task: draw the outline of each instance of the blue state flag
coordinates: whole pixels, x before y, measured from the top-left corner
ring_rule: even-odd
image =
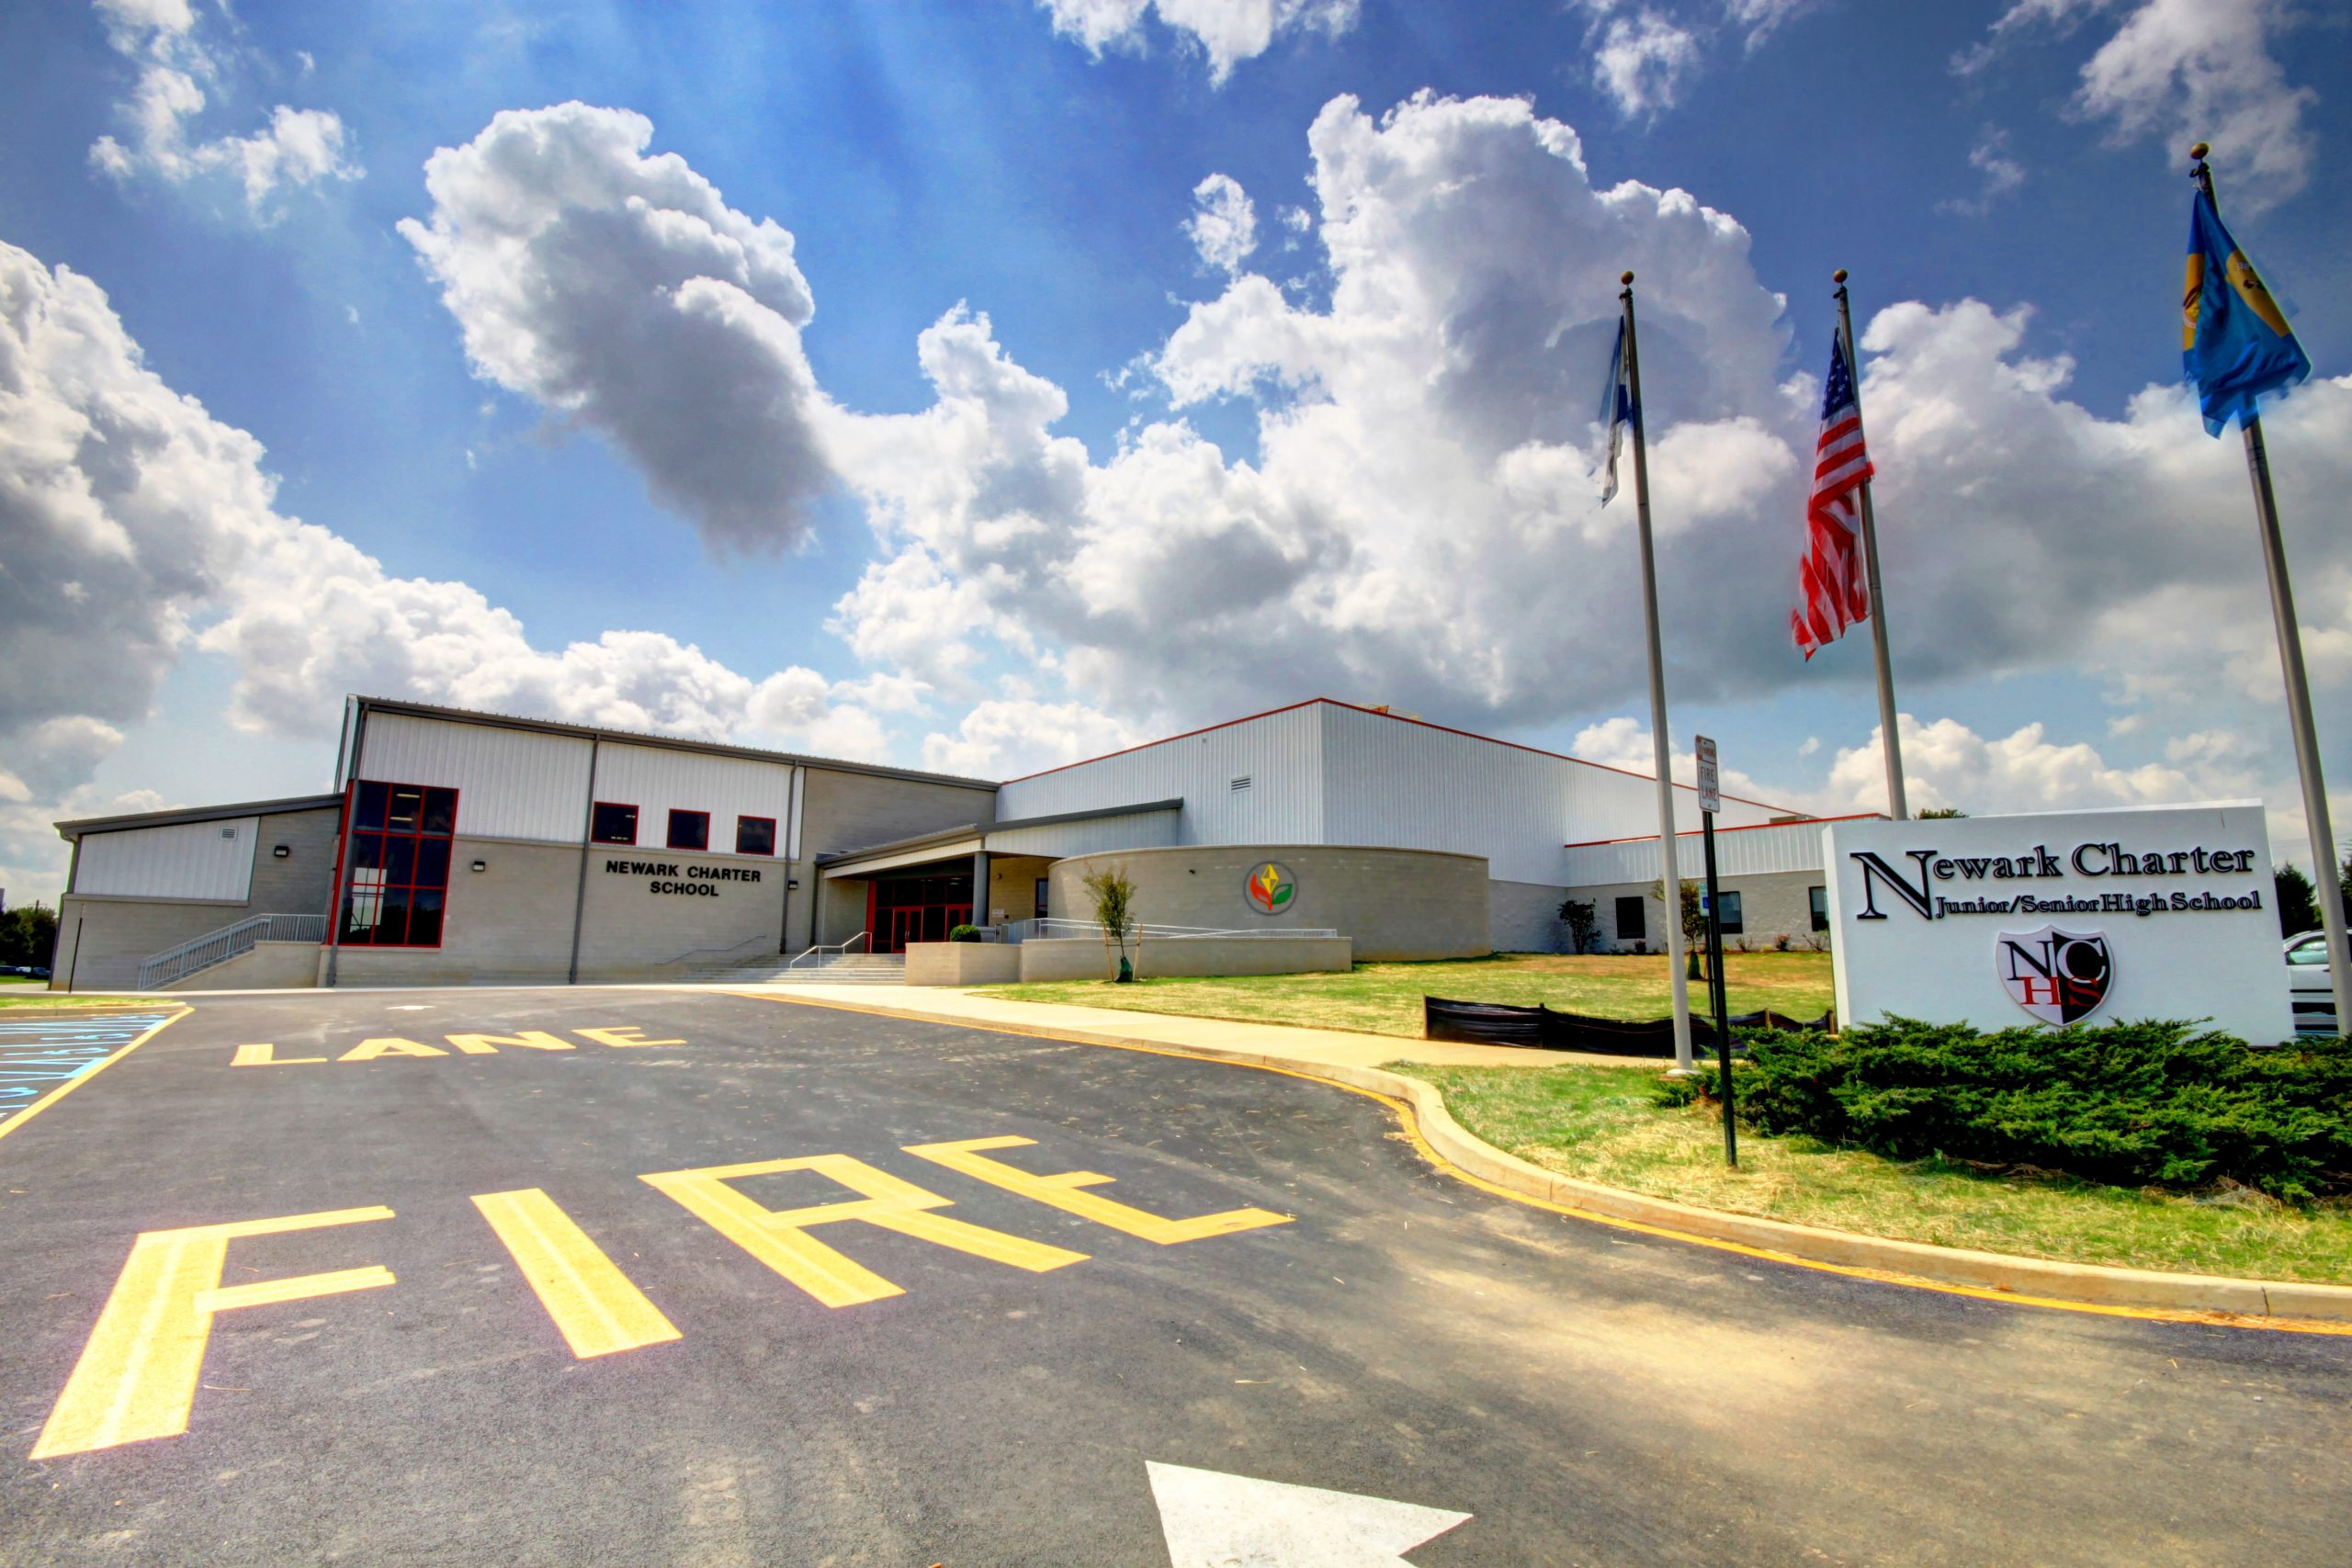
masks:
[[[2217,438],[2233,416],[2242,427],[2257,414],[2258,397],[2300,383],[2310,375],[2311,364],[2269,291],[2225,228],[2210,196],[2200,189],[2194,196],[2183,295],[2183,343],[2186,377],[2196,384],[2208,433]]]
[[[1617,468],[1623,434],[1628,426],[1639,426],[1639,410],[1632,396],[1625,364],[1626,330],[1624,320],[1621,319],[1597,418],[1608,430],[1607,459],[1600,503],[1604,507],[1618,491]]]

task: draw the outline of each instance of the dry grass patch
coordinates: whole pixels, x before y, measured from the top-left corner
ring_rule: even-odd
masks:
[[[1804,1137],[1765,1137],[1742,1130],[1738,1170],[1723,1166],[1720,1120],[1710,1106],[1664,1109],[1654,1101],[1655,1069],[1571,1066],[1486,1068],[1391,1065],[1389,1070],[1433,1083],[1463,1126],[1488,1143],[1562,1175],[1714,1209],[1899,1239],[2077,1262],[2219,1275],[2352,1284],[2352,1203],[2338,1201],[2299,1209],[2243,1188],[2190,1196],[2110,1187],[2048,1175],[1987,1172],[1938,1158],[1901,1162]]]
[[[1514,953],[1461,961],[1359,964],[1350,972],[1259,976],[1148,979],[1124,986],[1098,980],[998,987],[980,993],[1012,999],[1281,1024],[1420,1038],[1422,997],[1536,1006],[1632,1021],[1660,1018],[1670,1012],[1670,984],[1665,957]],[[1828,954],[1802,952],[1728,955],[1726,969],[1730,1008],[1736,1014],[1770,1009],[1810,1019],[1827,1011],[1833,989]],[[1692,985],[1693,1006],[1703,1006],[1703,986]]]

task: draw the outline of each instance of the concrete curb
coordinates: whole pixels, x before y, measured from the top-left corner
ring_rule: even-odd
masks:
[[[1706,1209],[1557,1175],[1485,1143],[1456,1122],[1434,1085],[1381,1069],[1061,1026],[1023,1027],[877,1003],[745,991],[734,993],[807,1006],[1267,1067],[1363,1091],[1410,1108],[1412,1125],[1434,1154],[1476,1182],[1608,1224],[1890,1282],[1929,1287],[2019,1303],[2177,1315],[2352,1323],[2352,1286],[2235,1279],[2068,1263],[1871,1236]]]

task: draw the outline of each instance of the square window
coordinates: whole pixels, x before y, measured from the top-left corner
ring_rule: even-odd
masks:
[[[666,847],[678,850],[703,851],[708,847],[709,813],[673,809],[669,812]]]
[[[635,846],[637,841],[638,808],[635,805],[617,805],[599,802],[594,806],[591,838],[594,843]]]
[[[361,871],[379,871],[384,865],[384,837],[379,833],[365,832],[354,834],[351,843],[351,863],[355,874],[354,880],[358,880],[356,874]],[[379,882],[383,879],[379,876],[374,879]]]
[[[1645,901],[1641,896],[1617,897],[1615,901],[1615,931],[1618,941],[1639,941],[1646,938]]]
[[[353,827],[365,830],[381,830],[385,825],[386,802],[390,785],[380,783],[361,783],[356,789]]]
[[[457,791],[446,788],[429,788],[424,791],[421,832],[427,834],[453,835],[457,803]]]
[[[419,887],[446,887],[451,858],[451,842],[445,839],[422,839],[417,841],[413,882]]]
[[[394,785],[389,790],[385,824],[387,830],[392,832],[413,833],[419,831],[424,792],[419,787]]]
[[[413,891],[411,900],[406,942],[412,946],[436,946],[440,944],[445,893],[440,890],[419,887]]]
[[[1808,889],[1810,918],[1810,929],[1815,932],[1827,931],[1829,926],[1825,886],[1813,886]]]
[[[738,854],[773,855],[775,852],[775,819],[739,815],[737,823],[735,850]]]

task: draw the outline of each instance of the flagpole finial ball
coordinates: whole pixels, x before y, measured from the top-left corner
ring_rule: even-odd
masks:
[[[2210,150],[2209,144],[2203,141],[2199,141],[2192,146],[2189,152],[2189,155],[2193,161],[2204,161],[2208,156]]]
[[[1839,268],[1833,273],[1833,282],[1842,285],[1847,281],[1849,275],[1847,269]]]
[[[1631,285],[1634,280],[1634,273],[1629,270],[1621,274],[1621,284]]]

